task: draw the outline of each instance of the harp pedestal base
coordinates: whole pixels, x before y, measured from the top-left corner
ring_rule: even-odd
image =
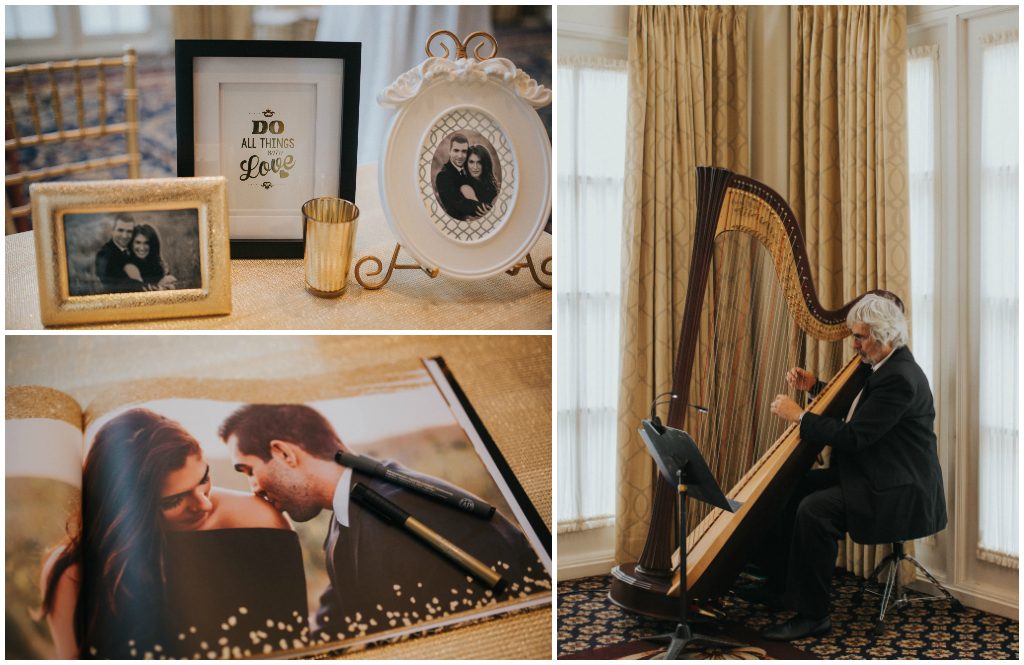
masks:
[[[631,563],[618,566],[612,569],[612,580],[609,598],[615,604],[630,612],[660,619],[677,620],[679,613],[679,599],[667,595],[672,582],[671,573],[664,577],[656,577],[636,571],[637,564]]]

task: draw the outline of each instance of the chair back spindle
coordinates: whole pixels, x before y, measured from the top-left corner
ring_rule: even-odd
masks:
[[[31,229],[31,207],[28,198],[28,185],[34,182],[57,180],[85,172],[127,167],[129,179],[140,178],[140,159],[138,133],[138,93],[136,79],[137,57],[134,48],[126,47],[121,57],[79,59],[5,67],[6,104],[5,173],[6,234]],[[122,137],[125,145],[124,153],[90,158],[84,156],[88,147],[82,144],[74,148],[82,152],[83,159],[61,160],[56,165],[35,167],[27,162],[34,157],[28,150],[91,139]],[[115,123],[108,116],[108,71],[121,73],[124,120]],[[87,106],[98,109],[96,121],[89,119]],[[89,89],[95,90],[95,107],[91,102]],[[73,101],[65,96],[70,92]]]

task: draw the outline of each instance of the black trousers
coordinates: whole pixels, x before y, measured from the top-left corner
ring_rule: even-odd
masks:
[[[831,583],[838,551],[838,541],[842,539],[846,531],[845,509],[837,469],[811,470],[802,480],[767,536],[759,555],[754,559],[767,573],[769,590],[782,594],[788,605],[806,617],[816,619],[829,615]]]

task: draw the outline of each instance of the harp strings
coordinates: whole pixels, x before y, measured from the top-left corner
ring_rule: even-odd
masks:
[[[785,384],[785,374],[792,366],[804,366],[825,379],[838,370],[842,357],[842,343],[820,342],[803,332],[792,317],[771,255],[755,238],[746,233],[725,233],[716,240],[701,320],[689,323],[702,326],[689,396],[691,404],[708,408],[705,413],[686,405],[689,427],[715,478],[727,493],[754,466],[789,425],[769,412],[769,404],[777,393],[788,393],[800,402],[801,398]],[[722,206],[726,228],[735,228],[734,215],[770,216],[764,208]],[[695,529],[712,510],[705,504],[695,501],[688,509],[688,534],[696,537]],[[783,270],[782,281],[802,278],[793,270]],[[759,224],[779,223],[775,220],[758,219]],[[779,242],[786,242],[785,236],[780,234]]]

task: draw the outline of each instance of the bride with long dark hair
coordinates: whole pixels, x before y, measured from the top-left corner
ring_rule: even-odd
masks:
[[[474,145],[469,148],[466,163],[466,169],[469,176],[468,184],[462,185],[461,192],[465,198],[477,201],[488,209],[492,206],[498,192],[498,187],[493,168],[490,153],[483,145]]]
[[[82,490],[81,526],[70,528],[66,540],[56,547],[44,564],[42,579],[43,595],[42,612],[50,627],[59,658],[142,656],[145,650],[165,642],[168,589],[166,545],[171,532],[250,528],[291,530],[290,523],[270,504],[253,494],[214,487],[200,444],[179,423],[145,409],[132,409],[111,419],[98,431],[85,459]]]
[[[177,288],[177,279],[169,273],[168,268],[161,255],[161,247],[159,235],[155,228],[147,224],[138,224],[134,228],[129,245],[129,259],[124,269],[128,278],[143,283],[145,290],[167,290]]]

